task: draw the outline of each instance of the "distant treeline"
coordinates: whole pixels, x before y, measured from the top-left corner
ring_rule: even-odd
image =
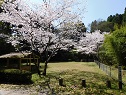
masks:
[[[96,30],[101,30],[103,32],[111,32],[117,29],[118,28],[122,27],[121,26],[126,24],[126,7],[123,14],[118,14],[118,13],[114,15],[110,15],[107,19],[107,21],[103,20],[98,19],[100,20],[95,20],[90,24],[91,30],[91,32],[94,32]]]

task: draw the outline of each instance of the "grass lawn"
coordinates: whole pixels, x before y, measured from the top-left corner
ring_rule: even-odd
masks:
[[[114,80],[107,76],[104,72],[100,70],[96,64],[92,62],[61,62],[59,63],[50,63],[48,64],[47,75],[46,77],[42,77],[41,79],[35,74],[33,74],[33,81],[35,81],[35,84],[40,84],[40,83],[45,81],[46,79],[47,81],[50,76],[50,84],[49,84],[51,89],[53,89],[56,94],[57,95],[126,95],[126,86],[124,85],[123,84],[123,89],[121,90],[118,89],[118,81]],[[63,78],[64,82],[63,80],[65,86],[59,86],[59,82],[58,80],[59,78]],[[109,80],[111,81],[111,89],[106,87],[106,81]],[[86,87],[82,87],[81,84],[82,79],[86,80]],[[44,88],[48,88],[47,85],[43,85],[40,87]]]

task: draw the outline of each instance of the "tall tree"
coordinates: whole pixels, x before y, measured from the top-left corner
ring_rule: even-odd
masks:
[[[98,24],[98,22],[99,21],[95,20],[91,23],[91,32],[95,32],[93,31],[98,30],[98,26],[97,28]]]
[[[126,24],[126,8],[125,8],[123,16],[123,22],[122,20],[123,24]]]
[[[98,30],[100,30],[102,32],[110,32],[114,30],[113,26],[114,28],[114,24],[112,22],[102,21],[100,23],[99,21],[97,28],[98,26]]]
[[[103,62],[111,65],[114,64],[115,66],[122,65],[126,68],[126,63],[125,65],[126,60],[125,58],[126,54],[126,50],[125,46],[126,48],[126,42],[125,44],[126,40],[126,27],[122,27],[121,29],[116,30],[112,33],[109,35],[107,35],[103,44],[102,49],[101,48],[99,52],[100,54],[100,58]]]
[[[112,22],[113,18],[113,16],[111,14],[107,19],[108,22]]]
[[[91,32],[94,32],[96,30],[100,30],[102,32],[108,32],[113,31],[114,27],[114,24],[111,22],[109,22],[101,20],[96,20],[92,22],[91,25]],[[109,18],[111,18],[110,16]],[[112,18],[111,20],[113,20]]]

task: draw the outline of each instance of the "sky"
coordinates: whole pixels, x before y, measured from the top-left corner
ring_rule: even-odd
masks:
[[[85,8],[85,13],[83,14],[83,18],[82,20],[86,27],[88,27],[88,26],[92,21],[100,19],[105,20],[107,20],[107,17],[111,15],[115,15],[116,13],[121,14],[125,13],[124,12],[124,10],[126,6],[126,0],[79,0],[82,2],[84,1],[85,2],[84,5],[80,6],[82,7],[85,7],[86,9]],[[38,4],[42,2],[42,0],[27,0]]]
[[[107,17],[111,15],[115,15],[116,13],[121,14],[125,13],[124,12],[124,10],[126,6],[126,0],[87,0],[86,9],[86,10],[87,11],[84,15],[83,21],[87,27],[89,23],[90,24],[92,21],[100,19],[107,20]]]

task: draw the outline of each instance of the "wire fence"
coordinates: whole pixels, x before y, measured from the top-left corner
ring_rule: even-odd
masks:
[[[118,80],[118,68],[115,68],[111,66],[106,65],[98,61],[95,61],[95,62],[99,67],[100,69],[104,71],[107,75],[117,80]],[[122,74],[121,72],[122,76],[122,82],[126,84],[126,70],[122,70]]]

